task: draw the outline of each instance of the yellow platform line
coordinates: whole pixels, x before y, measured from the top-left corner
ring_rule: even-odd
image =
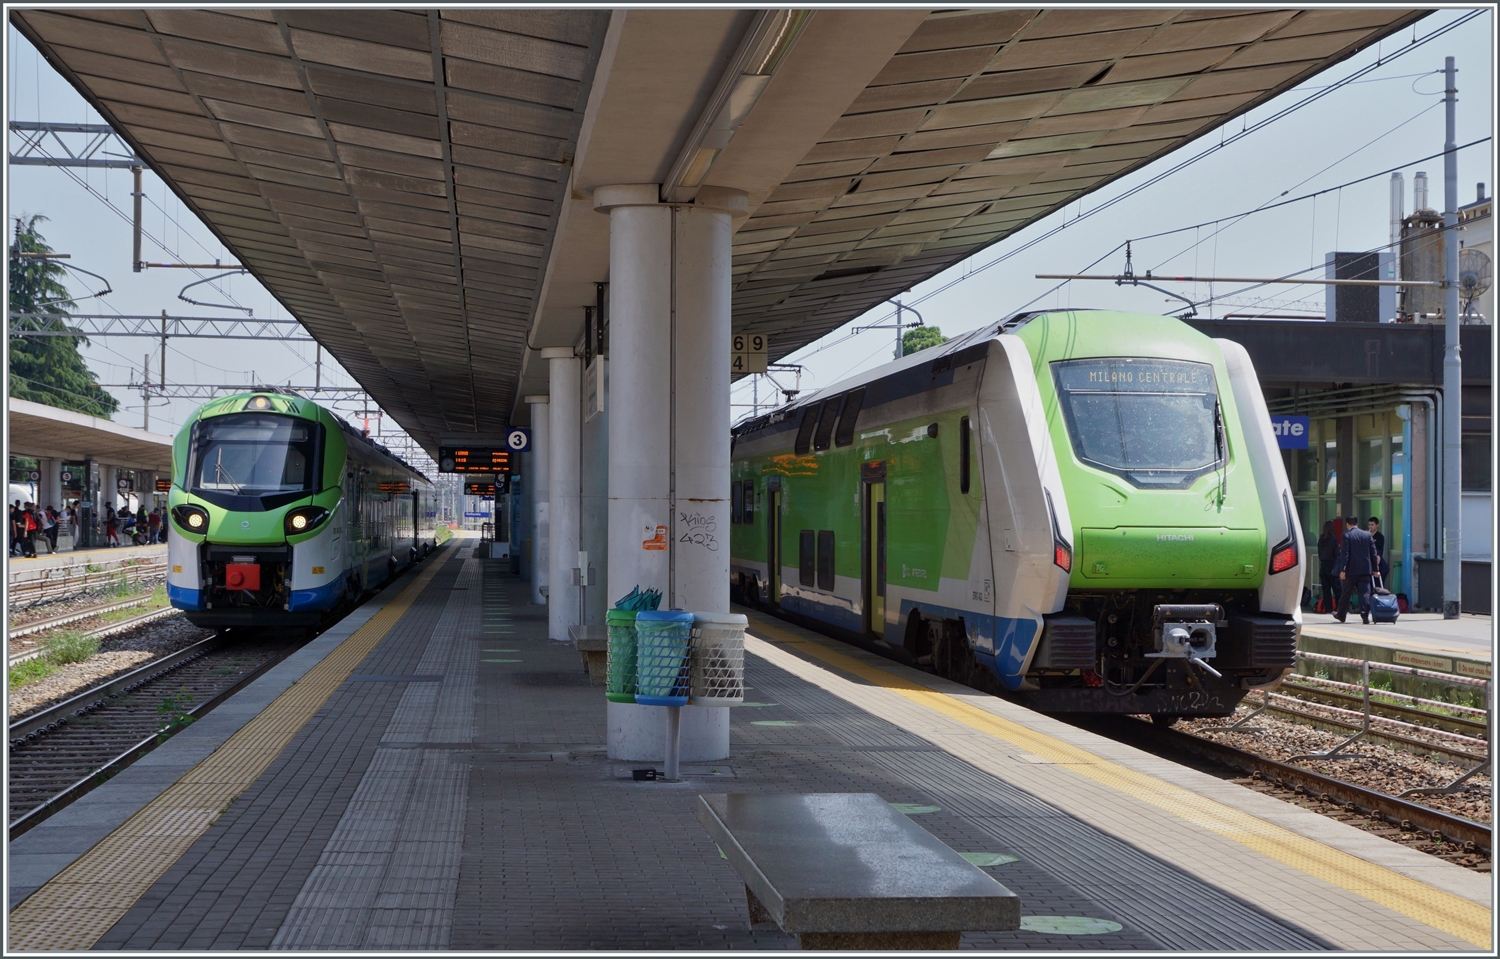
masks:
[[[91,948],[210,826],[239,794],[253,783],[392,628],[456,551],[449,552],[442,562],[431,565],[365,623],[214,752],[108,836],[19,905],[9,916],[9,951],[77,951]]]
[[[1091,779],[1298,870],[1487,950],[1492,947],[1490,909],[1357,857],[1151,775],[1128,768],[1079,747],[1004,718],[939,691],[792,634],[755,615],[751,629],[772,638],[775,644],[790,648],[903,697],[908,700],[1059,765],[1062,770]]]

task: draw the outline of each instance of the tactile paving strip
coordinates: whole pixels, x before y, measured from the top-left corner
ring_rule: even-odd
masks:
[[[227,805],[255,780],[396,623],[442,567],[454,557],[450,552],[441,562],[430,566],[354,633],[219,748],[121,826],[21,904],[9,917],[9,951],[68,951],[89,949],[210,826]]]
[[[752,621],[752,631],[773,639],[775,643],[747,635],[747,650],[797,674],[799,658],[778,646],[792,649],[1015,747],[1235,842],[1304,873],[1488,950],[1491,946],[1491,911],[1483,906],[1362,859],[1156,777],[1123,766],[1076,746],[962,701],[950,695],[787,632],[757,615]]]

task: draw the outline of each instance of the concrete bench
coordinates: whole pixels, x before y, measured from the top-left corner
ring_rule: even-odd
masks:
[[[1020,928],[1020,904],[1017,896],[873,793],[795,794],[701,794],[697,815],[746,886],[751,925],[768,920],[798,937],[802,949],[912,950],[957,948],[962,931],[1000,931]]]
[[[581,655],[584,667],[589,676],[591,685],[605,685],[607,677],[607,658],[608,640],[607,627],[603,625],[575,625],[569,627],[569,633]]]

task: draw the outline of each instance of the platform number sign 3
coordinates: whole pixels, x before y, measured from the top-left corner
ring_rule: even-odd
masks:
[[[767,369],[767,336],[763,334],[732,334],[731,369],[732,374],[766,373]]]
[[[530,430],[522,428],[514,428],[508,431],[506,438],[506,443],[509,450],[514,453],[528,452],[530,447]]]

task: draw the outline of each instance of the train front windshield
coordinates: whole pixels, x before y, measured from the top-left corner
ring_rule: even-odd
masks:
[[[286,416],[243,412],[200,421],[195,428],[189,485],[194,493],[238,497],[259,497],[269,494],[312,492],[315,488],[316,433],[313,424]]]
[[[1207,363],[1149,358],[1111,357],[1061,361],[1052,364],[1057,391],[1075,454],[1084,463],[1121,476],[1140,488],[1185,488],[1197,478],[1219,466],[1226,450],[1214,372]]]

